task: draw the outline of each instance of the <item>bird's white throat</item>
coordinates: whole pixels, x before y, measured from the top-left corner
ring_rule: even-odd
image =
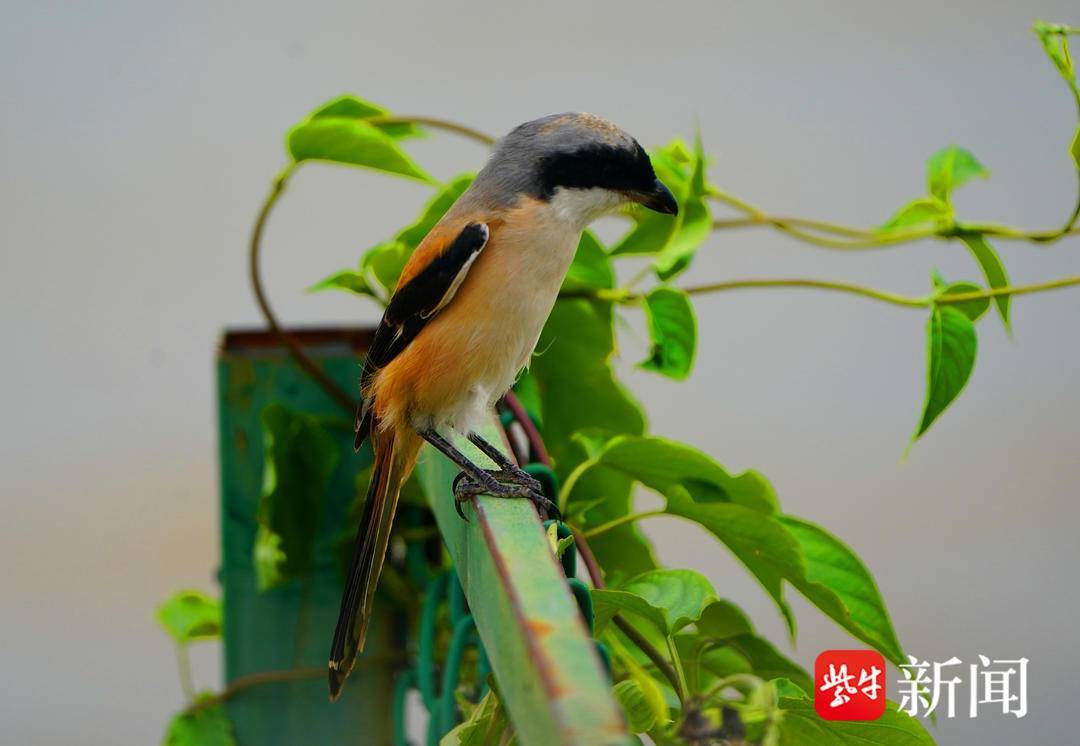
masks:
[[[613,211],[626,201],[626,197],[618,192],[601,188],[578,189],[558,187],[550,201],[551,209],[560,220],[564,221],[576,231],[581,231],[596,219]]]

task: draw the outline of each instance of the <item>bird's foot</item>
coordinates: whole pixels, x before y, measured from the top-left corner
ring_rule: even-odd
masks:
[[[542,516],[549,516],[561,520],[561,514],[556,505],[544,495],[539,481],[522,471],[518,473],[508,470],[482,471],[483,478],[479,479],[465,472],[461,472],[455,479],[453,485],[456,510],[459,516],[466,520],[461,507],[462,503],[482,494],[490,495],[501,498],[525,498],[534,504]]]
[[[499,482],[520,485],[542,494],[543,494],[543,487],[540,481],[527,472],[515,466],[510,467],[491,472],[491,473]]]

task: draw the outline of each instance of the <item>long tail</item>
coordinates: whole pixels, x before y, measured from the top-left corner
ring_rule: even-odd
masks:
[[[418,449],[415,436],[389,432],[373,436],[374,464],[363,513],[358,529],[354,551],[349,569],[329,658],[329,685],[331,702],[336,700],[363,647],[371,614],[373,597],[381,571],[398,500],[401,483],[411,469]]]

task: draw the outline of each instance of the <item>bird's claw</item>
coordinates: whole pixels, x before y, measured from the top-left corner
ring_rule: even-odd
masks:
[[[528,482],[512,472],[500,470],[496,472],[486,472],[491,478],[491,483],[480,482],[465,472],[459,473],[453,483],[453,491],[455,498],[455,508],[461,519],[468,520],[462,510],[462,503],[482,494],[487,494],[502,498],[524,498],[533,503],[542,514],[561,520],[561,514],[556,505],[544,495],[540,487],[540,483],[525,472],[521,472]]]
[[[502,482],[507,482],[520,485],[528,488],[533,491],[543,494],[543,486],[541,482],[525,471],[520,469],[504,469],[491,473],[496,479]]]

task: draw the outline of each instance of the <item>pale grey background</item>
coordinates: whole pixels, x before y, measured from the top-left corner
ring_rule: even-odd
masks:
[[[995,177],[962,190],[962,214],[1044,228],[1058,225],[1072,205],[1076,180],[1064,153],[1076,117],[1067,93],[1027,27],[1035,15],[1080,24],[1077,5],[1067,2],[600,3],[596,2],[391,4],[279,3],[9,3],[0,12],[0,197],[3,447],[0,720],[8,744],[143,744],[155,742],[180,699],[171,647],[152,619],[152,607],[177,586],[214,587],[218,529],[212,355],[219,328],[258,320],[245,279],[244,245],[255,210],[282,158],[282,132],[311,106],[342,91],[355,91],[398,110],[456,117],[495,133],[553,110],[584,109],[609,116],[649,144],[690,133],[696,120],[712,153],[714,181],[774,210],[872,225],[922,188],[924,156],[951,141],[972,147]],[[1074,744],[1077,591],[1080,404],[1076,290],[1016,301],[1014,339],[987,318],[975,378],[958,404],[902,464],[899,459],[923,396],[923,314],[825,293],[750,291],[700,301],[702,351],[692,380],[680,385],[629,370],[642,353],[641,336],[624,335],[624,367],[634,388],[651,406],[652,431],[693,442],[735,469],[758,467],[773,479],[787,511],[810,517],[848,540],[875,571],[904,644],[921,658],[1030,657],[1030,716],[1021,722],[988,713],[939,725],[941,744]],[[421,184],[314,166],[301,174],[270,225],[266,261],[269,287],[284,317],[299,322],[376,320],[374,305],[344,297],[306,296],[302,288],[408,221],[427,193]],[[761,229],[715,236],[686,277],[687,282],[758,275],[834,277],[909,293],[923,293],[932,264],[953,276],[977,276],[962,248],[936,243],[854,255],[814,249]],[[783,636],[773,607],[721,547],[701,532],[664,518],[648,525],[666,562],[703,570],[776,640]],[[1076,241],[1047,248],[1002,244],[1001,251],[1017,283],[1047,279],[1080,269]],[[481,147],[440,136],[414,149],[440,177],[480,165]],[[849,637],[798,601],[801,630],[796,657],[808,665],[822,648],[850,645]],[[218,676],[214,649],[200,651],[197,674],[209,686]]]

